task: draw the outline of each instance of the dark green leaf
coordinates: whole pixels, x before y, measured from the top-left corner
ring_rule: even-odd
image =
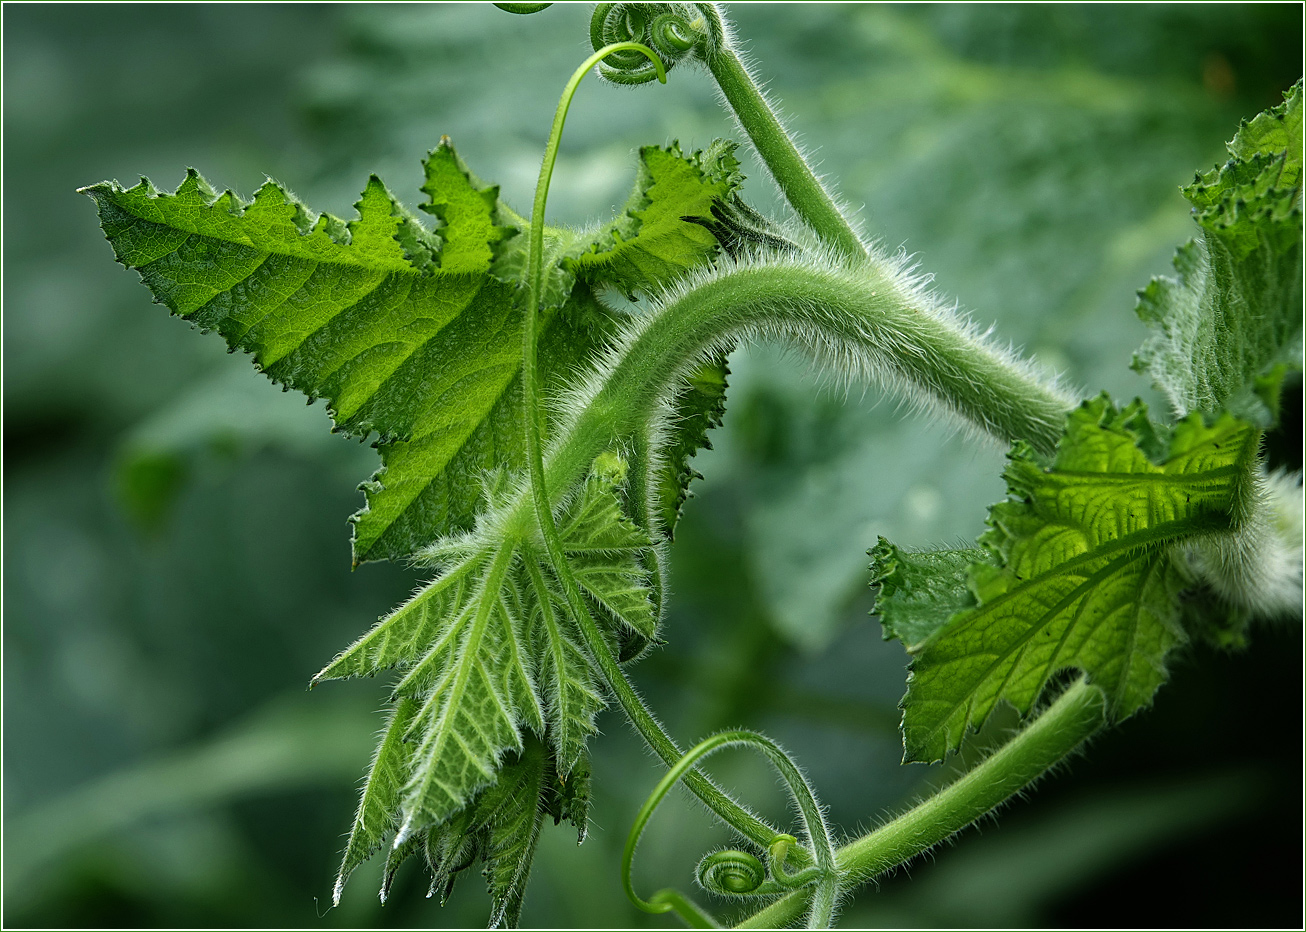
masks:
[[[669,539],[674,539],[674,531],[685,502],[690,496],[689,485],[693,479],[703,477],[689,465],[690,458],[701,449],[712,449],[708,431],[720,425],[725,411],[725,398],[729,369],[726,354],[720,354],[699,364],[686,378],[686,385],[676,396],[668,423],[666,441],[662,448],[662,462],[656,476],[656,499],[661,527]]]

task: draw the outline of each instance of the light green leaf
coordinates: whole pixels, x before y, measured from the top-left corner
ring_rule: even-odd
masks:
[[[1191,411],[1228,411],[1267,427],[1276,420],[1279,389],[1284,375],[1302,365],[1302,82],[1286,93],[1284,103],[1244,124],[1228,148],[1234,157],[1224,166],[1200,176],[1184,190],[1200,228],[1199,236],[1178,250],[1174,262],[1177,278],[1156,277],[1139,295],[1138,313],[1155,331],[1134,358],[1134,368],[1151,376],[1181,417]]]
[[[471,596],[438,619],[440,635],[396,687],[397,696],[412,696],[420,704],[407,735],[413,743],[411,777],[404,791],[399,839],[442,821],[465,806],[476,791],[495,782],[500,759],[508,750],[521,750],[523,727],[532,727],[538,734],[544,731],[543,712],[537,697],[524,630],[523,598],[510,571],[516,555],[506,546],[480,562]],[[429,630],[443,604],[437,598],[407,611],[424,617],[417,629]]]
[[[530,612],[528,637],[537,661],[537,686],[551,729],[550,738],[556,754],[558,770],[565,775],[569,774],[583,753],[587,740],[596,730],[595,717],[605,704],[589,666],[589,661],[573,632],[565,599],[546,583],[544,573],[532,554],[525,558],[536,593]]]
[[[559,525],[559,533],[574,574],[581,588],[613,619],[641,640],[640,649],[656,638],[657,624],[647,580],[652,543],[646,532],[634,524],[623,512],[617,495],[625,477],[625,463],[612,455],[606,454],[596,462],[595,470],[586,480],[578,496]]]
[[[933,761],[956,749],[970,727],[979,727],[1000,699],[1027,713],[1053,675],[1065,668],[1080,668],[1107,693],[1111,716],[1118,721],[1145,706],[1166,677],[1165,654],[1185,638],[1179,594],[1189,580],[1170,557],[1169,545],[1228,528],[1257,450],[1259,431],[1227,414],[1208,427],[1198,414],[1183,420],[1167,438],[1150,423],[1140,401],[1119,411],[1103,396],[1073,411],[1053,465],[1046,469],[1023,444],[1014,449],[1006,475],[1010,498],[990,509],[990,530],[981,538],[999,564],[977,563],[970,568],[968,582],[977,604],[953,615],[932,634],[919,624],[905,624],[922,602],[958,605],[956,555],[879,566],[877,575],[893,580],[896,571],[907,576],[882,593],[881,611],[894,622],[890,633],[907,633],[913,658],[902,723],[907,760]],[[901,558],[899,553],[877,547],[882,558]]]
[[[398,825],[397,817],[402,789],[407,782],[409,762],[404,738],[417,706],[411,699],[400,699],[392,709],[366,781],[333,892],[333,902],[338,905],[345,881],[356,867],[371,856],[393,833]]]
[[[427,557],[444,568],[439,576],[330,663],[313,681],[372,674],[397,666],[405,672],[394,693],[405,714],[390,727],[370,776],[337,885],[391,833],[403,857],[415,851],[411,840],[429,831],[427,851],[443,845],[435,859],[437,889],[448,882],[446,867],[469,853],[461,847],[451,848],[457,835],[476,829],[463,816],[479,797],[504,791],[505,760],[521,760],[534,735],[545,741],[559,799],[549,804],[556,818],[569,818],[583,830],[588,781],[585,747],[604,702],[580,633],[551,566],[544,566],[537,541],[501,542],[501,517],[491,512],[473,533],[429,549]],[[560,535],[581,585],[607,635],[617,642],[636,640],[641,648],[656,636],[656,625],[647,582],[650,541],[621,511],[619,500],[627,468],[621,458],[605,453],[559,518]],[[503,893],[507,917],[521,890],[504,867]],[[502,843],[515,850],[525,843],[520,834]]]
[[[574,799],[583,794],[587,806],[588,784],[577,788],[576,781],[564,782],[559,779],[554,758],[537,738],[528,737],[521,752],[505,760],[498,782],[482,791],[474,802],[443,823],[422,831],[393,848],[388,856],[381,896],[385,900],[398,867],[409,857],[422,853],[431,874],[430,896],[438,894],[443,904],[460,874],[481,859],[492,902],[491,927],[515,927],[519,921],[524,892],[544,815],[571,819],[584,837],[584,809],[577,814]],[[576,776],[588,778],[587,764]]]
[[[469,530],[483,506],[482,476],[492,468],[524,468],[519,373],[527,221],[498,201],[498,190],[475,179],[445,139],[426,159],[423,209],[440,222],[430,233],[373,176],[357,206],[359,217],[347,224],[329,215],[314,215],[283,188],[269,181],[248,204],[229,192],[219,194],[192,169],[175,194],[162,194],[146,181],[129,190],[109,181],[82,189],[97,201],[102,227],[120,262],[137,270],[160,304],[253,355],[255,364],[276,382],[326,400],[337,430],[358,436],[375,432],[383,466],[363,487],[367,504],[353,519],[355,561],[404,558],[443,535]],[[558,229],[546,230],[547,272],[539,325],[540,375],[546,394],[556,390],[611,337],[618,316],[574,276],[647,294],[714,256],[717,242],[707,229],[682,217],[709,216],[714,199],[726,196],[737,182],[731,143],[720,143],[707,156],[684,158],[677,149],[645,148],[628,212],[593,238]]]
[[[519,922],[525,890],[544,814],[540,799],[547,791],[551,768],[544,747],[538,742],[530,742],[518,760],[505,770],[498,782],[484,793],[477,804],[477,816],[487,826],[483,857],[485,864],[484,871],[492,902],[491,916],[488,925],[492,928],[516,928]]]
[[[573,255],[565,265],[582,278],[604,280],[631,294],[649,294],[716,256],[717,238],[698,220],[711,220],[714,206],[726,202],[743,180],[733,142],[718,139],[707,150],[685,157],[675,142],[669,149],[649,145],[640,150],[640,168],[632,194],[619,217],[589,239],[588,248]]]

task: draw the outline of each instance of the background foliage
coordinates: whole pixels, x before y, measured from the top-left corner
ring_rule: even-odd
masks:
[[[527,19],[482,6],[30,5],[4,7],[4,813],[5,923],[42,926],[478,926],[487,913],[479,883],[465,882],[441,913],[409,867],[383,910],[374,899],[376,863],[359,871],[339,909],[321,917],[386,687],[376,680],[302,691],[311,674],[418,581],[406,568],[373,564],[350,574],[347,517],[362,500],[352,487],[376,463],[373,450],[329,434],[322,406],[306,407],[162,311],[113,261],[79,185],[146,174],[171,189],[189,164],[247,196],[270,174],[317,208],[346,216],[370,170],[415,204],[420,158],[442,135],[519,210],[526,209],[560,83],[585,53],[587,8],[560,6]],[[941,289],[1085,388],[1161,403],[1127,363],[1144,336],[1133,296],[1193,232],[1178,186],[1219,160],[1238,120],[1271,105],[1301,72],[1299,6],[752,6],[732,11],[774,92],[870,231],[918,253]],[[866,616],[865,551],[881,534],[910,547],[974,537],[1001,490],[1001,449],[970,447],[928,423],[814,380],[803,364],[764,346],[735,354],[726,425],[695,464],[706,476],[677,533],[668,646],[639,665],[634,677],[682,742],[737,724],[766,729],[802,760],[838,822],[852,829],[943,777],[942,768],[901,767],[897,719],[906,658]],[[1300,920],[1301,630],[1262,627],[1241,655],[1191,648],[1153,710],[1097,741],[1088,757],[960,845],[863,895],[845,925],[1294,925]],[[636,145],[679,139],[688,151],[732,132],[702,74],[676,71],[665,88],[582,88],[555,177],[551,219],[578,223],[606,216],[627,192]],[[593,747],[599,780],[590,839],[578,850],[568,829],[546,829],[523,915],[524,925],[646,925],[621,896],[614,867],[626,827],[659,771],[612,711]],[[680,883],[717,835],[685,804],[666,807],[641,850],[641,877]],[[712,769],[777,817],[783,800],[760,762],[724,756]],[[751,202],[779,210],[761,170],[746,160]],[[1300,469],[1300,433],[1270,438],[1278,460]],[[1159,895],[1194,876],[1209,877],[1196,896]],[[1300,426],[1300,385],[1289,390],[1285,423]]]

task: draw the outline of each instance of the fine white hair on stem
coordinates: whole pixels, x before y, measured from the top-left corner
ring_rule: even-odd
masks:
[[[756,89],[757,93],[797,152],[821,191],[843,217],[859,240],[865,245],[866,237],[860,212],[852,210],[844,198],[834,191],[828,181],[828,176],[817,171],[817,165],[803,142],[801,134],[792,130],[782,109],[768,90],[769,80],[759,78],[755,64],[747,48],[743,47],[734,34],[733,25],[727,17],[722,17],[723,32],[722,51],[726,54],[733,54],[743,72]],[[714,83],[714,92],[719,105],[725,110],[756,151],[757,147],[751,133],[729,100],[720,83]],[[783,192],[779,179],[771,176],[770,181]],[[758,151],[764,162],[765,157]]]
[[[687,275],[654,298],[651,312],[627,322],[587,375],[558,396],[560,425],[573,424],[592,406],[618,391],[617,381],[640,369],[631,354],[661,355],[663,363],[648,375],[659,384],[647,388],[656,395],[640,402],[639,428],[659,424],[667,409],[656,404],[688,368],[739,339],[775,339],[802,348],[844,385],[875,383],[912,411],[926,411],[1007,443],[1020,438],[1049,453],[1060,433],[1064,416],[1076,397],[1009,348],[996,342],[932,291],[931,280],[904,250],[889,255],[874,249],[865,261],[851,261],[824,247],[798,254],[747,254]],[[657,345],[664,332],[681,340],[675,348]],[[622,398],[634,398],[636,389],[620,385]]]

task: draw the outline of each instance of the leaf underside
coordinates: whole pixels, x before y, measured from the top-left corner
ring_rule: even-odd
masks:
[[[1137,313],[1154,331],[1135,357],[1134,368],[1149,375],[1167,396],[1179,417],[1195,410],[1211,412],[1226,410],[1266,427],[1276,419],[1280,385],[1288,372],[1302,369],[1302,83],[1285,94],[1285,102],[1244,124],[1228,147],[1232,157],[1224,166],[1200,175],[1182,191],[1192,205],[1200,234],[1178,250],[1174,260],[1177,277],[1157,277],[1139,295]]]
[[[502,784],[503,760],[522,752],[532,734],[547,743],[550,766],[564,783],[583,765],[586,744],[605,700],[553,567],[528,543],[513,551],[474,533],[440,550],[438,558],[446,563],[441,575],[329,664],[314,681],[373,674],[396,666],[405,674],[395,688],[397,706],[365,787],[339,876],[341,886],[354,868],[394,835],[400,849],[418,834],[446,824],[481,795]],[[647,580],[652,540],[620,511],[617,479],[608,473],[592,474],[558,521],[560,537],[591,610],[614,645],[625,637],[651,643],[657,633]]]
[[[1165,655],[1186,638],[1178,596],[1188,581],[1169,556],[1168,544],[1230,527],[1232,509],[1256,452],[1260,431],[1227,414],[1209,426],[1196,414],[1179,423],[1169,437],[1149,422],[1140,401],[1118,411],[1104,396],[1074,411],[1054,462],[1047,468],[1022,444],[1013,451],[1006,474],[1010,499],[991,508],[990,529],[981,539],[988,559],[972,560],[973,551],[908,554],[883,541],[876,549],[875,576],[881,581],[880,610],[888,636],[902,637],[913,657],[904,707],[903,729],[906,760],[940,761],[1004,699],[1024,714],[1031,709],[1052,677],[1065,667],[1082,670],[1107,693],[1111,718],[1120,720],[1147,706],[1166,676]]]

